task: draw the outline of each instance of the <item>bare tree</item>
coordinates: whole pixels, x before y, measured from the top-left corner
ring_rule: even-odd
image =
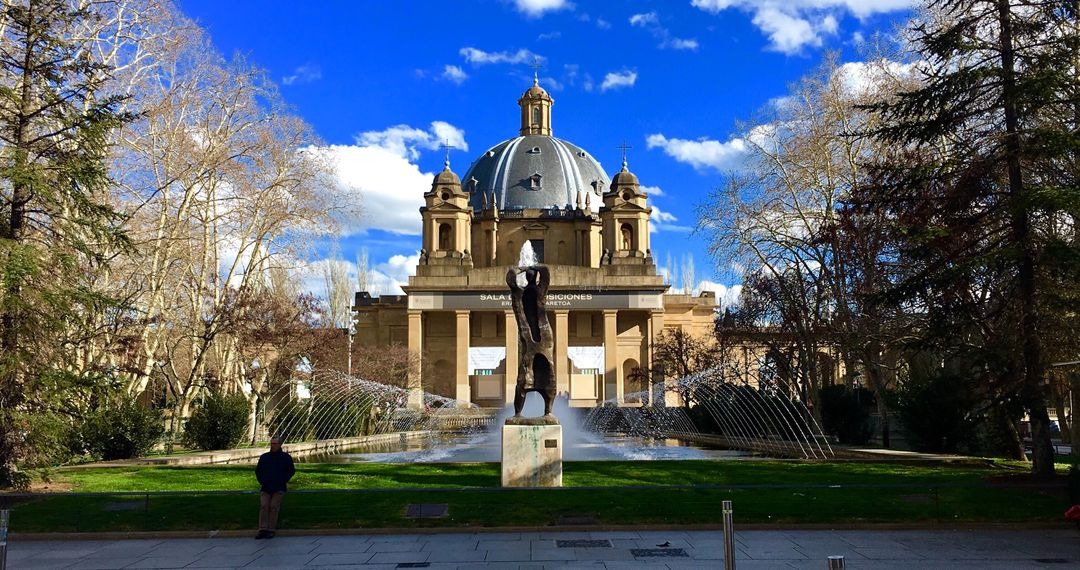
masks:
[[[758,316],[793,342],[796,349],[794,376],[802,400],[814,411],[824,372],[818,370],[819,354],[828,346],[839,342],[843,359],[849,372],[863,365],[877,371],[884,346],[872,319],[859,321],[859,303],[847,271],[853,263],[872,273],[880,260],[878,251],[867,252],[863,259],[851,260],[838,232],[844,200],[867,178],[861,162],[878,151],[872,140],[850,136],[872,119],[858,105],[882,98],[903,81],[903,69],[882,58],[863,65],[840,66],[832,55],[817,71],[792,86],[790,95],[769,107],[759,121],[746,129],[743,137],[753,153],[746,173],[730,176],[726,187],[700,209],[700,227],[712,237],[711,251],[723,266],[735,262],[747,268],[747,292],[763,303]],[[872,385],[882,396],[884,385]]]
[[[331,252],[330,257],[323,262],[322,269],[328,307],[327,313],[333,326],[344,329],[349,328],[351,319],[351,309],[353,293],[351,289],[351,281],[348,274],[348,263],[340,259],[339,251],[335,246]]]

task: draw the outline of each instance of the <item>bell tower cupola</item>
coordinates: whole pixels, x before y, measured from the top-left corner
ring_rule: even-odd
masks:
[[[423,221],[421,264],[429,264],[472,265],[471,250],[471,226],[473,210],[470,204],[470,194],[473,189],[470,185],[463,188],[459,177],[450,169],[449,158],[449,145],[447,145],[447,156],[443,170],[434,177],[430,191],[424,194],[425,205],[420,210]]]
[[[551,109],[553,105],[553,100],[550,96],[538,83],[538,78],[534,73],[534,83],[521,97],[518,101],[521,111],[521,127],[519,132],[521,136],[533,135],[552,136],[551,124]]]
[[[624,144],[622,168],[613,178],[608,191],[603,194],[603,205],[599,211],[603,227],[603,246],[606,251],[611,252],[612,263],[652,263],[649,239],[649,223],[652,210],[647,203],[647,194],[642,190],[638,178],[628,169],[625,151],[629,146]]]

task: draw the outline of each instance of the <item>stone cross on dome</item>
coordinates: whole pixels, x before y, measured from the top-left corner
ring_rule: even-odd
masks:
[[[628,171],[627,158],[627,151],[633,147],[625,141],[616,147],[622,150],[622,171]]]
[[[539,58],[534,57],[533,62],[529,66],[534,72],[534,85],[538,85],[538,71],[544,67],[540,62]]]
[[[451,149],[456,149],[456,147],[450,144],[448,140],[444,140],[444,144],[440,146],[445,150],[445,154],[444,169],[449,170],[450,168],[450,163],[449,158]]]

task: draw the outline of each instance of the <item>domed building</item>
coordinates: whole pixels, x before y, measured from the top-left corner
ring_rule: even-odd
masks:
[[[519,99],[520,121],[518,136],[494,145],[476,158],[462,179],[450,169],[449,159],[424,196],[422,243],[419,263],[405,288],[406,295],[373,298],[363,291],[356,296],[357,341],[371,345],[405,344],[417,357],[409,385],[483,407],[502,407],[513,401],[517,369],[517,335],[505,278],[508,268],[524,264],[526,256],[549,267],[551,276],[547,307],[554,334],[555,375],[558,393],[569,398],[571,406],[590,407],[609,400],[622,405],[644,405],[653,400],[639,371],[652,369],[653,341],[663,328],[678,328],[703,335],[711,331],[716,296],[667,295],[668,286],[657,271],[649,244],[649,199],[623,157],[622,169],[611,178],[588,151],[552,135],[552,97],[535,82]]]

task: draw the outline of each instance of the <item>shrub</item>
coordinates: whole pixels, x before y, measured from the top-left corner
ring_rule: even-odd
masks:
[[[236,446],[245,436],[248,423],[249,402],[243,394],[235,394],[225,395],[212,392],[193,413],[186,423],[182,439],[185,446],[204,450],[228,449]]]
[[[894,406],[902,422],[909,443],[918,451],[956,453],[960,448],[972,446],[978,421],[974,411],[976,404],[974,391],[964,377],[938,370],[926,376],[912,376],[896,390]]]
[[[873,392],[863,387],[851,388],[841,385],[833,385],[820,389],[822,428],[828,434],[836,436],[840,443],[862,445],[868,442],[873,432],[871,421],[871,411],[875,408],[876,401]]]
[[[91,455],[105,460],[126,459],[145,455],[158,443],[164,434],[163,413],[159,410],[148,409],[132,399],[125,399],[107,408],[98,410],[89,415],[83,424],[79,434],[83,446]]]
[[[269,424],[270,435],[280,437],[285,441],[294,442],[310,439],[312,432],[311,420],[308,401],[304,400],[292,400],[279,403],[273,412]]]
[[[312,425],[316,439],[332,439],[346,437],[355,437],[363,434],[365,424],[371,410],[370,403],[364,404],[340,398],[333,400],[328,400],[324,398],[316,398],[311,415]]]

